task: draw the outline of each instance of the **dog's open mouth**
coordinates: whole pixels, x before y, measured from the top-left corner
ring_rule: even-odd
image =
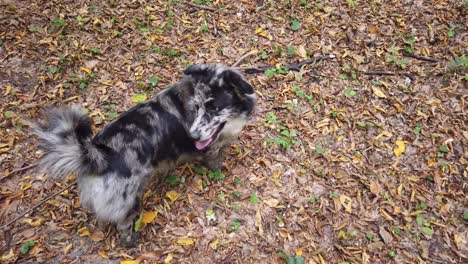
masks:
[[[219,135],[219,134],[224,127],[226,123],[227,122],[223,122],[218,128],[208,139],[204,140],[195,141],[195,146],[198,150],[202,150],[205,149],[214,142],[216,141]]]

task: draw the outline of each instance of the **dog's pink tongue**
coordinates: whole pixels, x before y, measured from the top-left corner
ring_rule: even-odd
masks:
[[[211,138],[209,139],[200,141],[196,141],[195,144],[195,145],[198,150],[202,150],[206,147],[211,143],[212,139]]]

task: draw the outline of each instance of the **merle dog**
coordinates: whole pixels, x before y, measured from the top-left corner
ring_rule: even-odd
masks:
[[[40,146],[46,151],[41,163],[42,167],[51,177],[65,177],[73,173],[77,173],[81,203],[86,208],[95,213],[98,219],[116,224],[123,246],[133,246],[139,236],[133,231],[133,225],[139,213],[144,189],[154,174],[163,177],[179,163],[197,159],[211,169],[220,169],[223,161],[222,148],[237,138],[252,112],[256,101],[255,93],[252,87],[238,71],[219,64],[203,64],[190,66],[185,70],[183,78],[173,86],[162,91],[153,98],[137,105],[109,124],[93,138],[90,118],[78,107],[51,110],[48,114],[46,122],[35,126],[34,133],[40,138]]]

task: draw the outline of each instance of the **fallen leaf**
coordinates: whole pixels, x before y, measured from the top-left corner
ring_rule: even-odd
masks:
[[[219,239],[217,239],[215,240],[208,245],[214,250],[216,250],[219,246]]]
[[[304,45],[300,45],[297,49],[297,54],[304,59],[307,59],[308,58],[307,53],[305,49]]]
[[[78,232],[81,237],[88,236],[90,235],[89,229],[87,227],[83,227],[83,228],[78,229]]]
[[[89,235],[89,236],[92,240],[96,242],[104,240],[105,236],[105,235],[102,231],[98,230],[99,231],[96,231]]]
[[[370,186],[370,190],[374,195],[378,195],[379,194],[381,190],[381,186],[377,181],[373,180],[372,179]]]
[[[343,206],[344,207],[346,212],[351,213],[352,205],[352,199],[349,197],[345,195],[340,195],[340,201]]]
[[[279,201],[278,200],[274,198],[269,198],[271,199],[267,199],[263,201],[266,204],[270,207],[276,207],[279,203]]]
[[[383,226],[380,226],[379,229],[379,233],[385,243],[386,244],[390,244],[393,240],[393,238],[391,234],[386,230],[385,229]]]
[[[70,250],[72,249],[73,245],[74,244],[70,243],[64,247],[63,250],[63,254],[66,255],[67,255]]]
[[[20,251],[23,255],[24,254],[28,253],[31,248],[34,247],[35,243],[34,241],[28,241],[24,243],[20,246]]]
[[[5,93],[2,95],[7,96],[9,94],[12,88],[11,85],[7,85],[5,89]]]
[[[1,261],[5,261],[5,262],[10,260],[14,258],[15,257],[15,253],[14,255],[13,249],[10,249],[9,253],[6,255],[2,255],[0,259]]]
[[[109,259],[109,257],[105,251],[101,249],[99,250],[98,251],[98,255],[105,259]]]
[[[375,95],[380,98],[387,98],[387,96],[379,89],[375,87],[372,87],[372,88],[374,95]]]
[[[146,224],[150,223],[156,218],[157,214],[156,210],[151,212],[144,212],[142,220],[142,223]]]
[[[91,68],[90,70],[89,68],[84,66],[84,67],[81,68],[82,70],[88,74],[92,73],[91,72]]]
[[[177,245],[188,246],[193,245],[195,241],[194,239],[187,237],[181,237],[183,238],[179,238],[177,242]]]
[[[396,146],[394,149],[394,153],[398,158],[403,152],[404,154],[405,148],[405,142],[403,141],[398,140],[395,142]]]
[[[169,253],[164,260],[164,263],[167,264],[171,263],[173,259],[173,254],[171,253]]]
[[[147,95],[145,94],[134,94],[131,99],[133,103],[139,103],[145,101],[147,99]]]
[[[180,194],[179,194],[175,191],[169,191],[167,192],[166,193],[166,197],[169,198],[171,202],[173,202],[177,200],[180,196]]]
[[[42,224],[45,220],[46,219],[40,218],[36,220],[33,220],[29,218],[25,218],[24,220],[23,218],[23,222],[24,222],[32,226],[37,227],[42,225]]]
[[[124,260],[120,261],[120,264],[138,264],[142,261],[140,260],[136,259],[138,260]]]

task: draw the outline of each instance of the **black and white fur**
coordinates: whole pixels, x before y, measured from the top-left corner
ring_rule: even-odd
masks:
[[[103,130],[93,137],[90,119],[80,108],[56,109],[49,112],[46,123],[35,126],[34,132],[39,138],[46,155],[41,161],[42,168],[52,177],[65,177],[73,173],[77,173],[81,205],[95,213],[98,219],[117,224],[123,245],[132,246],[137,237],[133,230],[133,224],[140,211],[141,202],[145,187],[153,175],[158,174],[161,178],[178,163],[193,160],[200,160],[211,169],[218,169],[223,165],[222,148],[237,138],[252,112],[257,98],[252,87],[239,72],[219,64],[208,65],[194,65],[187,68],[181,81],[170,88],[164,90],[151,99],[137,105],[106,126]]]

